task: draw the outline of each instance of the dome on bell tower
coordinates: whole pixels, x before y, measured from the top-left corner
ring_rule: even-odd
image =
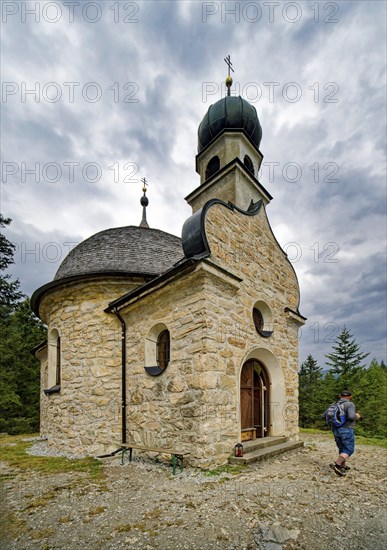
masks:
[[[259,148],[262,137],[262,130],[255,107],[239,96],[232,96],[228,95],[210,106],[199,126],[198,133],[198,154],[214,139],[224,130],[237,130],[244,131],[250,139],[257,149]]]

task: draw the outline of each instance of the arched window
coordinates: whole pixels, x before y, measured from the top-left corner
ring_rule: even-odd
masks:
[[[171,348],[170,343],[170,332],[164,323],[158,323],[151,328],[145,341],[145,371],[152,376],[157,376],[163,373],[167,367],[170,361]]]
[[[248,155],[245,155],[244,160],[244,164],[249,171],[254,175],[254,167],[253,163],[251,159]]]
[[[56,385],[60,385],[61,381],[61,353],[60,336],[58,336],[56,346],[56,360],[55,379],[55,383]]]
[[[49,332],[48,341],[48,366],[47,387],[44,391],[45,394],[48,395],[59,392],[61,387],[61,341],[59,333],[57,329],[53,329]]]
[[[160,368],[164,370],[168,366],[170,359],[170,335],[168,330],[163,330],[159,335],[157,342],[157,364]]]
[[[208,179],[220,169],[220,160],[218,156],[214,156],[209,162],[207,165],[205,175],[205,179],[207,180]]]

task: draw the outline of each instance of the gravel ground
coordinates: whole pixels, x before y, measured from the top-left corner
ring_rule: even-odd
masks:
[[[3,463],[2,472],[6,479],[3,489],[3,532],[1,549],[78,549],[87,550],[128,548],[172,550],[221,549],[231,550],[242,549],[283,550],[297,549],[316,550],[362,549],[384,550],[386,537],[385,479],[386,475],[386,452],[383,448],[358,445],[350,463],[351,469],[345,478],[338,478],[328,465],[337,455],[331,435],[303,435],[305,448],[247,467],[238,475],[227,473],[210,476],[200,471],[188,468],[172,477],[170,466],[136,458],[132,463],[121,466],[118,457],[103,460],[103,478],[94,481],[87,474],[74,472],[43,476],[32,471],[20,473],[10,470]],[[45,454],[45,445],[40,443],[31,448],[34,454]]]

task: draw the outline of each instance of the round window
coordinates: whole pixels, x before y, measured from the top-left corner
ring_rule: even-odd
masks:
[[[264,325],[264,321],[261,311],[256,308],[254,308],[253,311],[253,319],[256,330],[260,333],[263,331]]]
[[[273,332],[273,322],[272,313],[269,307],[265,302],[261,301],[257,301],[254,305],[252,315],[255,328],[259,335],[265,337],[270,337]]]

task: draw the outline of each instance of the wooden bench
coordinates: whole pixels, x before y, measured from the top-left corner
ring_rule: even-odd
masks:
[[[182,452],[174,450],[152,447],[145,446],[132,443],[120,443],[118,449],[109,454],[100,456],[97,458],[103,458],[113,456],[121,451],[121,464],[124,465],[124,458],[125,454],[129,453],[128,462],[132,461],[132,457],[133,449],[141,450],[142,451],[153,452],[171,455],[171,462],[173,470],[173,476],[176,472],[176,466],[180,466],[180,471],[183,471],[183,462],[184,458],[190,454],[189,452]]]

